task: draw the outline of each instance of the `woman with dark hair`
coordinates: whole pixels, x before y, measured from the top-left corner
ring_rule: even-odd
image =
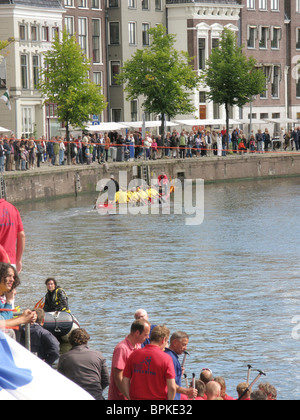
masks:
[[[69,311],[68,302],[68,298],[64,290],[58,286],[56,280],[53,278],[48,278],[45,283],[47,287],[48,291],[45,297],[45,302],[44,311],[47,312],[71,312]]]
[[[0,320],[8,320],[13,318],[13,312],[12,312],[15,294],[15,290],[20,284],[20,280],[18,274],[16,270],[12,265],[5,263],[1,263],[0,266],[0,310],[1,308],[0,315]]]

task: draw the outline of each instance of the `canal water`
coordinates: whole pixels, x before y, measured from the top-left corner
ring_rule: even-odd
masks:
[[[279,399],[300,399],[300,222],[300,178],[210,184],[205,186],[205,220],[200,226],[186,226],[186,215],[100,215],[93,210],[96,195],[19,205],[27,237],[22,284],[18,290],[17,302],[22,308],[31,307],[45,294],[45,279],[53,275],[68,294],[71,309],[92,337],[90,345],[106,356],[109,368],[114,347],[129,331],[134,312],[139,308],[146,308],[153,323],[167,325],[171,331],[182,330],[190,334],[189,353],[185,371],[190,379],[195,372],[198,378],[201,368],[210,368],[216,376],[225,377],[229,394],[235,397],[237,384],[247,379],[247,364],[267,372],[267,380],[277,388]],[[251,380],[257,375],[253,371]]]

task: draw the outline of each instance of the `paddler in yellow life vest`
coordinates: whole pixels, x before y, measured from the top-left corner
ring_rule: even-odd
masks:
[[[128,195],[127,191],[123,188],[121,188],[115,195],[115,202],[118,204],[127,204],[128,202]]]
[[[137,188],[132,188],[131,191],[128,192],[129,201],[132,203],[139,203],[141,200],[141,198],[136,189]]]
[[[141,201],[145,203],[147,203],[149,199],[149,197],[147,193],[143,188],[143,186],[139,187],[137,187],[137,192],[140,197]]]
[[[158,192],[155,188],[149,187],[147,190],[148,198],[150,202],[153,202],[153,200],[160,198],[160,194]]]

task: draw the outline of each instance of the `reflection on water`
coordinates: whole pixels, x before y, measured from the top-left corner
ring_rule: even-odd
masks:
[[[247,364],[268,371],[267,380],[277,387],[280,399],[299,398],[300,353],[298,341],[292,339],[292,318],[300,314],[299,300],[300,288],[299,271],[300,229],[299,224],[300,202],[300,178],[218,184],[205,186],[205,220],[202,225],[186,227],[184,215],[153,215],[101,216],[92,210],[96,195],[19,206],[27,235],[27,242],[22,280],[17,303],[24,307],[31,306],[45,293],[44,280],[50,276],[55,276],[68,293],[71,309],[92,337],[91,346],[101,350],[110,362],[114,346],[128,333],[135,310],[141,307],[146,309],[154,323],[164,323],[173,331],[180,329],[190,334],[189,357],[186,367],[188,376],[198,375],[202,367],[210,367],[216,375],[226,377],[229,394],[236,396],[236,385],[246,380]]]

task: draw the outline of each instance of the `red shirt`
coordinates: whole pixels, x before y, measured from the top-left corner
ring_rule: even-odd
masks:
[[[21,218],[18,210],[14,206],[3,199],[0,199],[0,243],[6,251],[10,260],[11,264],[16,264],[16,242],[18,234],[24,230]]]
[[[10,263],[9,257],[8,256],[4,248],[0,245],[0,263]]]
[[[125,396],[120,392],[116,384],[115,385],[114,377],[113,373],[115,368],[119,370],[123,371],[126,363],[129,357],[135,350],[130,341],[127,337],[122,341],[115,347],[112,360],[111,372],[109,389],[108,396],[108,400],[126,400]],[[137,348],[140,349],[141,345],[137,345]]]
[[[149,344],[144,348],[133,353],[129,358],[126,364],[123,376],[131,379],[130,390],[130,398],[133,400],[167,400],[168,394],[167,379],[175,379],[175,375],[174,364],[172,358],[161,350],[158,346]]]

